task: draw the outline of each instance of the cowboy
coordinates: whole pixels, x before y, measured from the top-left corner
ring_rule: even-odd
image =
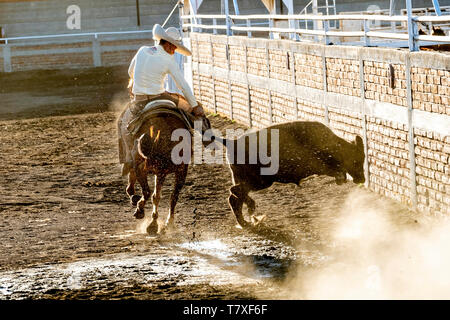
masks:
[[[178,108],[190,113],[197,117],[201,116],[205,116],[203,109],[197,102],[174,57],[175,52],[188,56],[191,56],[191,51],[182,44],[179,31],[175,27],[170,27],[165,30],[157,23],[153,29],[153,38],[156,42],[156,45],[152,47],[148,46],[141,47],[133,58],[129,67],[128,72],[130,77],[131,99],[129,108],[134,117],[138,117],[143,108],[150,102],[156,100],[169,100],[175,103]],[[119,138],[119,152],[120,162],[124,164],[122,170],[122,175],[125,175],[133,166],[133,161],[130,152],[134,140],[130,133],[127,137]],[[165,91],[164,87],[165,79],[168,74],[170,74],[178,87],[180,88],[184,96],[178,94]]]
[[[182,110],[192,113],[196,116],[204,116],[203,108],[199,106],[174,57],[175,52],[188,56],[192,53],[182,44],[180,33],[176,28],[172,27],[165,30],[157,23],[153,29],[153,39],[157,41],[157,45],[152,47],[144,46],[140,48],[132,60],[128,70],[129,75],[132,82],[132,109],[133,113],[137,113],[149,102],[155,100],[164,99],[172,101]],[[180,88],[185,98],[181,95],[167,92],[164,88],[165,79],[168,74],[170,74],[178,87]]]

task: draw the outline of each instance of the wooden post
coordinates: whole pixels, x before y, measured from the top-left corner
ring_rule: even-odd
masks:
[[[140,27],[140,15],[139,0],[136,0],[136,14],[137,22],[137,26]]]

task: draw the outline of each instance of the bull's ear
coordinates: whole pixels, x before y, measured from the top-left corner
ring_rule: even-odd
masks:
[[[362,138],[360,136],[356,136],[355,141],[355,143],[357,147],[359,150],[363,150],[364,148],[364,146]]]

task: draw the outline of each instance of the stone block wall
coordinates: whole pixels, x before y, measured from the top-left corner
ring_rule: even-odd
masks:
[[[249,114],[248,101],[249,95],[247,89],[243,84],[238,82],[232,81],[231,84],[231,96],[233,108],[233,119],[242,123],[249,125],[250,123],[249,118]]]
[[[416,164],[418,208],[422,211],[429,213],[439,213],[444,214],[450,212],[450,164],[449,160],[450,156],[450,136],[445,137],[441,134],[419,129],[415,129],[415,156]]]
[[[297,98],[297,113],[298,119],[306,121],[324,121],[322,120],[326,118],[326,113],[325,108],[322,104],[315,102],[303,99],[301,99]]]
[[[269,96],[269,91],[264,89],[260,89],[255,87],[249,86],[250,98],[251,121],[252,125],[258,128],[262,128],[271,125],[270,101]]]
[[[295,72],[296,84],[304,86],[318,89],[322,89],[324,85],[323,82],[323,71],[322,58],[319,56],[305,54],[301,54],[295,53]]]
[[[408,130],[405,125],[395,122],[373,117],[368,117],[367,126],[367,131],[369,170],[370,183],[371,187],[374,191],[386,196],[397,200],[403,203],[411,205],[410,182],[410,166],[409,157]]]
[[[296,108],[296,98],[292,96],[284,95],[274,92],[271,95],[272,120],[272,123],[279,123],[283,122],[294,121],[297,119]]]
[[[267,61],[269,60],[266,54],[266,48],[259,48],[249,47],[247,53],[247,73],[255,75],[265,77],[269,77],[268,63]]]
[[[281,50],[269,50],[268,54],[269,58],[269,62],[270,76],[272,78],[281,80],[286,81],[292,81],[292,73],[291,69],[292,67],[292,58],[289,53]],[[267,67],[267,62],[265,66]]]
[[[394,72],[394,80],[392,84],[390,82],[390,75],[391,71],[390,64],[381,62],[371,61],[364,61],[364,76],[365,98],[382,102],[386,102],[407,107],[407,101],[406,99],[407,93],[405,65],[397,64],[392,64],[392,69]]]
[[[430,68],[414,67],[411,70],[413,100],[413,108],[430,112],[442,114],[450,115],[450,70],[442,70]]]
[[[360,96],[360,86],[359,65],[359,61],[351,59],[333,58],[326,58],[327,88],[329,92],[334,92],[352,96]]]
[[[198,91],[198,76],[209,76],[208,81],[215,84],[215,89],[208,87],[209,92],[207,109],[220,113],[252,127],[262,128],[273,124],[297,120],[320,121],[328,125],[335,133],[348,141],[354,141],[357,134],[364,139],[366,154],[366,184],[369,189],[429,214],[450,214],[450,55],[426,52],[411,53],[407,51],[389,49],[334,46],[296,42],[288,40],[271,40],[193,33],[191,39],[194,57],[199,54],[198,63],[193,59],[194,90]],[[205,47],[196,53],[197,43],[205,41],[213,48],[214,66],[208,56],[212,52]],[[216,105],[211,105],[211,100],[215,96]]]

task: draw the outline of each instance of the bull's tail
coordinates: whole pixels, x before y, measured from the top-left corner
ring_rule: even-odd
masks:
[[[141,157],[145,159],[147,159],[149,155],[151,155],[157,147],[158,145],[160,135],[160,131],[159,130],[155,133],[153,126],[151,126],[149,132],[143,134],[139,137],[137,145],[138,147],[138,151]]]

